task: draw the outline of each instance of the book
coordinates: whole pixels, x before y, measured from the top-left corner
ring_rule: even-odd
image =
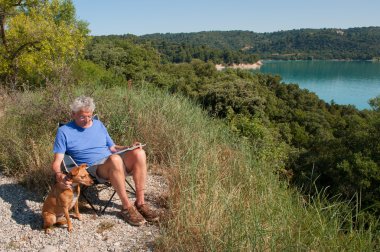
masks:
[[[122,150],[118,151],[114,153],[111,154],[121,154],[125,152],[129,151],[142,147],[146,146],[146,144],[138,144],[140,145],[135,145]]]

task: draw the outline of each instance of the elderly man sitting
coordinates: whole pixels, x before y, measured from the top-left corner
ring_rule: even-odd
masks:
[[[88,172],[98,179],[98,181],[109,181],[116,191],[122,203],[122,207],[121,214],[125,221],[132,225],[139,226],[145,223],[145,221],[154,221],[158,220],[158,215],[144,202],[144,190],[146,182],[147,174],[146,154],[142,147],[119,154],[112,154],[128,147],[115,145],[106,128],[100,120],[92,120],[95,105],[93,99],[89,97],[81,96],[74,100],[70,107],[72,111],[72,121],[63,126],[59,127],[56,136],[53,150],[54,154],[54,160],[52,164],[52,170],[55,172],[57,181],[64,187],[70,187],[70,183],[66,179],[60,168],[65,153],[71,156],[78,165],[85,163],[89,166]],[[136,200],[133,205],[128,198],[125,186],[125,175],[131,174],[135,183],[136,191]]]

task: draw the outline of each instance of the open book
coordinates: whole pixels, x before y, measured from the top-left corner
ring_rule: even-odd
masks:
[[[129,151],[142,147],[146,146],[146,144],[138,144],[140,145],[135,145],[124,149],[117,152],[111,154],[121,154],[125,152]]]

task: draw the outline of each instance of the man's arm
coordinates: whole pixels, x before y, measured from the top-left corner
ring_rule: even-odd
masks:
[[[52,170],[55,174],[63,172],[61,170],[61,164],[63,160],[64,156],[64,154],[60,153],[55,153],[54,155],[54,159],[52,165]]]
[[[127,146],[115,145],[111,147],[110,148],[111,152],[114,152],[112,153],[123,150],[129,147]]]
[[[61,183],[63,188],[69,188],[71,183],[70,182],[65,180],[66,174],[62,173],[61,166],[64,156],[64,154],[60,153],[55,153],[54,155],[54,159],[52,165],[52,170],[55,174],[56,181],[60,183],[60,185]]]

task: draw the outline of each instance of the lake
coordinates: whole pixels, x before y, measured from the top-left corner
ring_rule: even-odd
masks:
[[[266,73],[278,74],[282,77],[282,81],[286,83],[296,83],[302,88],[307,89],[317,94],[320,98],[329,103],[333,100],[338,104],[350,104],[354,105],[359,109],[369,109],[368,99],[375,97],[380,94],[380,62],[358,61],[269,61],[265,61],[259,72]]]

